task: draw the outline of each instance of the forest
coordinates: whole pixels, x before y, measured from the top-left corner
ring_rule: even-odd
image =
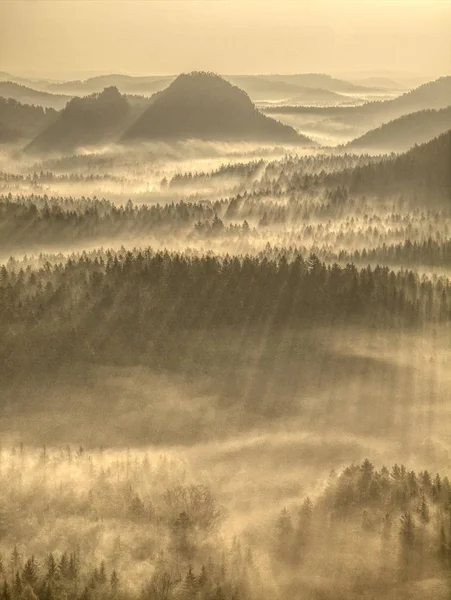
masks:
[[[450,77],[365,76],[316,73],[223,75],[208,71],[161,75],[128,75],[112,73],[52,80],[0,73],[0,163],[0,600],[447,600],[451,599],[451,184]]]
[[[38,453],[20,446],[2,452],[2,553],[0,576],[3,582],[0,592],[1,599],[112,598],[135,599],[209,599],[271,597],[278,586],[288,595],[301,584],[306,594],[313,592],[315,575],[327,567],[337,576],[319,583],[322,597],[361,598],[369,583],[390,598],[404,597],[424,579],[434,582],[424,593],[440,593],[440,577],[449,572],[451,557],[451,489],[449,479],[426,471],[408,471],[404,465],[382,466],[379,470],[367,459],[338,473],[332,471],[323,490],[313,501],[308,495],[302,502],[283,508],[263,523],[255,524],[242,542],[235,536],[229,545],[222,545],[218,531],[226,516],[225,509],[206,485],[189,483],[193,476],[179,460],[153,457],[146,453],[110,455],[101,450],[91,454],[83,448],[73,449],[68,446],[50,453],[44,446]],[[42,539],[41,524],[32,517],[37,513],[53,522],[46,541]],[[355,573],[351,574],[345,565],[352,557]],[[37,469],[45,474],[38,482],[32,479]],[[265,555],[255,553],[255,543]],[[21,517],[25,505],[27,517]]]

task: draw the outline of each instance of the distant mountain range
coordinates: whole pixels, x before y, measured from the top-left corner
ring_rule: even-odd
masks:
[[[256,109],[246,93],[216,75],[204,73],[193,73],[179,76],[169,87],[148,99],[134,97],[133,101],[120,93],[116,87],[106,88],[100,93],[81,98],[73,98],[63,110],[59,112],[48,127],[37,135],[26,147],[26,151],[32,153],[57,153],[73,151],[81,147],[92,147],[102,144],[121,141],[125,143],[164,140],[174,141],[191,138],[207,140],[282,142],[306,145],[312,145],[311,140],[299,134],[295,130],[264,115]]]
[[[326,103],[342,104],[347,100],[346,96],[342,97],[339,93],[348,94],[356,94],[360,93],[367,95],[371,92],[380,92],[381,90],[372,85],[370,87],[335,78],[325,74],[304,74],[282,75],[225,75],[224,79],[246,91],[253,101],[285,101],[291,98],[302,97],[307,88],[316,89],[315,93],[310,92],[309,101],[314,104],[321,104],[321,95],[328,92],[334,92],[338,95],[333,98],[328,95]],[[61,82],[28,79],[14,76],[7,73],[0,73],[0,81],[15,83],[31,89],[37,92],[55,94],[59,96],[83,96],[94,93],[99,93],[106,87],[116,86],[121,93],[126,94],[149,96],[166,88],[176,79],[176,75],[138,77],[119,74],[111,74],[92,77],[85,80],[77,80]],[[21,98],[16,95],[17,89],[11,97],[25,103],[29,102],[28,98]]]
[[[451,128],[451,105],[446,108],[438,110],[425,110],[412,113],[402,116],[379,127],[350,142],[345,146],[348,148],[370,151],[404,151],[416,144],[421,144],[430,140]]]
[[[450,105],[451,97],[451,76],[446,76],[420,86],[391,100],[368,102],[360,106],[335,107],[289,106],[266,107],[262,110],[269,115],[274,114],[283,122],[292,122],[290,115],[296,115],[296,119],[308,119],[312,126],[312,132],[316,128],[324,135],[324,123],[328,124],[329,129],[350,130],[354,131],[354,137],[362,135],[372,129],[376,128],[389,121],[414,112],[431,109],[442,109]]]
[[[264,109],[265,115],[256,108],[246,92],[217,75],[195,72],[178,76],[166,87],[149,98],[123,95],[114,85],[82,98],[57,95],[35,90],[14,82],[0,82],[0,92],[26,97],[32,102],[68,103],[60,112],[0,98],[0,141],[29,140],[27,150],[31,152],[68,152],[77,148],[121,141],[125,143],[152,140],[176,140],[193,138],[211,140],[278,142],[312,145],[312,141],[291,127],[268,117],[274,111],[282,119],[284,113],[312,114],[323,117],[332,123],[352,124],[357,136],[362,130],[368,132],[349,143],[349,148],[402,151],[413,145],[430,139],[448,128],[450,119],[451,77],[444,77],[425,84],[390,101],[367,103],[361,106],[324,108],[285,106]],[[248,78],[240,75],[237,79],[244,84],[258,87],[265,95],[272,86],[279,92],[289,93],[298,88],[295,84],[273,79],[279,75]],[[307,103],[310,97],[333,101],[341,97],[340,93],[312,87],[303,87],[302,97],[296,96],[292,100]],[[310,84],[328,81],[331,86],[342,87],[343,81],[324,75],[279,76]],[[136,84],[147,84],[149,78],[133,78],[119,75],[88,79],[96,84],[121,78]],[[162,78],[153,78],[155,85],[161,85]]]
[[[335,78],[327,74],[319,74],[311,73],[309,74],[299,74],[285,75],[281,74],[265,75],[258,75],[259,78],[275,82],[283,82],[299,86],[303,88],[309,87],[337,92],[356,94],[364,92],[366,93],[370,92],[381,91],[380,87],[359,85],[341,79]]]
[[[128,94],[151,95],[156,92],[160,91],[169,85],[175,78],[175,76],[152,76],[138,77],[116,74],[109,74],[100,76],[92,77],[84,81],[75,81],[52,83],[47,85],[48,92],[56,93],[69,93],[73,95],[84,95],[99,92],[106,87],[117,87],[120,92],[124,94]]]
[[[354,84],[359,86],[380,88],[384,89],[388,89],[401,90],[405,88],[405,85],[390,78],[377,76],[373,76],[371,77],[367,77],[353,81]]]
[[[7,98],[11,98],[24,104],[40,106],[46,108],[53,108],[58,110],[64,108],[68,101],[71,100],[72,96],[54,94],[37,90],[14,82],[6,81],[0,81],[0,97]]]

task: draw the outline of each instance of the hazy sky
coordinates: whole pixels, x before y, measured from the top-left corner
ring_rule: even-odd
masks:
[[[287,73],[300,72],[407,71],[412,73],[445,74],[451,72],[451,0],[242,0],[238,1],[190,0],[179,1],[113,0],[0,0],[0,71],[40,76],[83,76],[103,72],[117,72],[133,74],[166,74],[194,70],[210,70],[226,74],[283,72]]]

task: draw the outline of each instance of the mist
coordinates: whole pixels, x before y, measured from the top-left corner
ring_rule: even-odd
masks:
[[[448,600],[451,596],[451,78],[449,74],[449,9],[441,2],[338,3],[80,2],[2,3],[0,7],[0,524],[0,600]]]

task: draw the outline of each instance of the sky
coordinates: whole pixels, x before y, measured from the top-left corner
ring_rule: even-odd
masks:
[[[17,75],[56,78],[84,77],[102,73],[123,73],[132,75],[173,74],[194,70],[207,70],[224,74],[325,72],[330,73],[401,73],[438,75],[451,73],[451,0],[176,0],[0,0],[0,70]]]

